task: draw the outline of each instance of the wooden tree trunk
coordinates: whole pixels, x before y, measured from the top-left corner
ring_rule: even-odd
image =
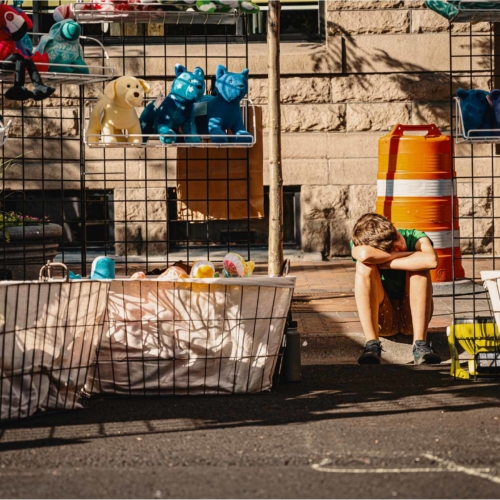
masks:
[[[267,34],[268,56],[268,78],[269,148],[269,200],[270,204],[269,215],[269,272],[269,276],[280,276],[283,264],[283,184],[281,154],[281,130],[280,107],[280,16],[281,6],[279,0],[269,0],[268,5]]]

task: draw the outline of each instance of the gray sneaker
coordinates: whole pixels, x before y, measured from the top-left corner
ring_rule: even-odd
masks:
[[[436,353],[432,347],[432,343],[424,341],[416,341],[413,347],[414,364],[418,365],[423,364],[441,364],[441,357]]]
[[[381,355],[382,351],[381,342],[378,340],[372,340],[368,341],[363,349],[363,353],[358,359],[358,364],[380,364],[381,360]]]

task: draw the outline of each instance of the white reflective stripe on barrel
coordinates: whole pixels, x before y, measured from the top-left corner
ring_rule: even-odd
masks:
[[[423,180],[377,180],[377,196],[382,197],[435,197],[456,195],[456,180],[452,181],[454,189],[452,191],[452,183],[450,179],[438,180]]]
[[[448,231],[424,231],[433,243],[435,249],[440,249],[451,248],[452,234],[452,230]],[[457,229],[455,232],[454,230],[455,243],[455,247],[459,247],[459,241],[460,233]]]

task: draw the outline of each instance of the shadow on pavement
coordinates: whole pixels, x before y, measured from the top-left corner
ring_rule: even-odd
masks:
[[[453,380],[442,367],[376,366],[339,365],[335,366],[315,365],[303,367],[303,382],[296,384],[281,384],[275,392],[260,395],[236,396],[207,396],[121,399],[113,398],[89,400],[87,410],[46,414],[27,420],[4,424],[0,430],[0,452],[10,450],[74,444],[112,437],[135,436],[153,433],[162,434],[190,431],[257,426],[274,426],[344,419],[358,419],[361,426],[363,417],[406,414],[431,411],[460,412],[489,408],[497,408],[500,403],[499,380],[492,379],[475,382]],[[2,435],[9,429],[18,429],[19,438],[2,442]],[[45,433],[46,437],[38,438],[37,429],[51,429]]]

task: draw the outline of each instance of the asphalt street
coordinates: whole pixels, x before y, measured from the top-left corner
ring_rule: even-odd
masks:
[[[498,380],[476,382],[456,381],[448,376],[446,367],[381,366],[375,367],[311,365],[303,368],[304,379],[302,383],[282,385],[274,393],[252,396],[184,397],[161,399],[118,399],[92,400],[86,410],[46,415],[2,426],[0,437],[0,495],[4,498],[82,498],[89,497],[162,498],[173,497],[196,498],[252,497],[323,498],[369,497],[386,498],[500,498],[500,397]]]

